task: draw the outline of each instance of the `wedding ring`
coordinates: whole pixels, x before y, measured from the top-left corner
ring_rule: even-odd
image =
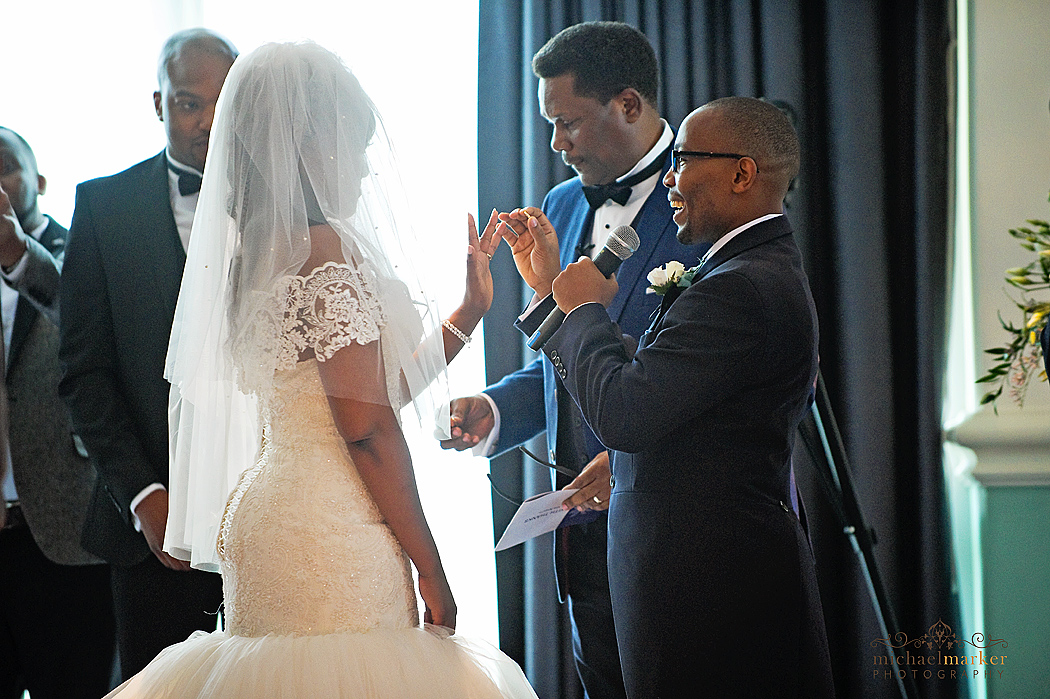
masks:
[[[593,500],[595,504],[600,505],[601,505],[603,501],[597,496],[593,496],[592,500]]]
[[[485,252],[487,253],[485,253],[490,261],[491,261],[492,257],[493,257],[492,254]]]

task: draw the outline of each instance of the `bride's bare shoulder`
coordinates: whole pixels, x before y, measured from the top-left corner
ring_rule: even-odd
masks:
[[[347,262],[340,237],[333,227],[326,223],[310,225],[309,232],[311,244],[311,251],[310,255],[298,272],[299,276],[308,276],[314,271],[329,263],[346,264]]]

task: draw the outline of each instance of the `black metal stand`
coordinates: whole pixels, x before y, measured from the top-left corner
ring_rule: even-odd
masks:
[[[873,550],[873,536],[863,517],[850,476],[850,469],[843,442],[831,407],[829,398],[822,376],[818,373],[815,401],[808,416],[804,418],[799,427],[800,435],[820,477],[820,482],[844,534],[850,543],[865,581],[879,628],[886,639],[893,639],[900,630],[878,569]],[[915,679],[907,672],[902,679],[899,673],[894,673],[902,699],[920,699]]]

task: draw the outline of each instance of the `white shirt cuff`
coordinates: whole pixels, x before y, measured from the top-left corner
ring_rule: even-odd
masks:
[[[518,321],[524,321],[535,307],[549,296],[539,297],[538,294],[534,293],[533,297],[528,305],[522,313],[518,317]]]
[[[494,424],[486,439],[480,442],[471,449],[474,456],[482,456],[486,457],[490,456],[495,446],[498,442],[501,422],[499,410],[492,398],[487,394],[483,392],[478,395],[487,401],[494,417]]]
[[[132,517],[133,526],[136,531],[141,532],[141,523],[135,511],[138,505],[151,493],[158,490],[166,490],[165,486],[159,483],[153,483],[145,488],[131,501],[130,506]]]

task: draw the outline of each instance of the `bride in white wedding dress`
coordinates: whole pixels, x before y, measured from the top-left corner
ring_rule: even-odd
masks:
[[[395,166],[374,108],[350,71],[333,54],[313,44],[270,44],[236,60],[220,97],[168,355],[166,375],[172,383],[172,455],[169,518],[165,550],[199,568],[222,571],[225,596],[225,630],[198,634],[162,652],[150,665],[110,694],[119,697],[456,697],[535,697],[518,666],[493,647],[453,635],[456,608],[433,539],[424,519],[399,418],[402,406],[412,402],[419,416],[430,418],[441,400],[443,369],[492,302],[488,261],[499,242],[494,215],[480,237],[470,220],[465,301],[441,325],[404,222]],[[414,564],[426,613],[421,627],[411,572]]]

